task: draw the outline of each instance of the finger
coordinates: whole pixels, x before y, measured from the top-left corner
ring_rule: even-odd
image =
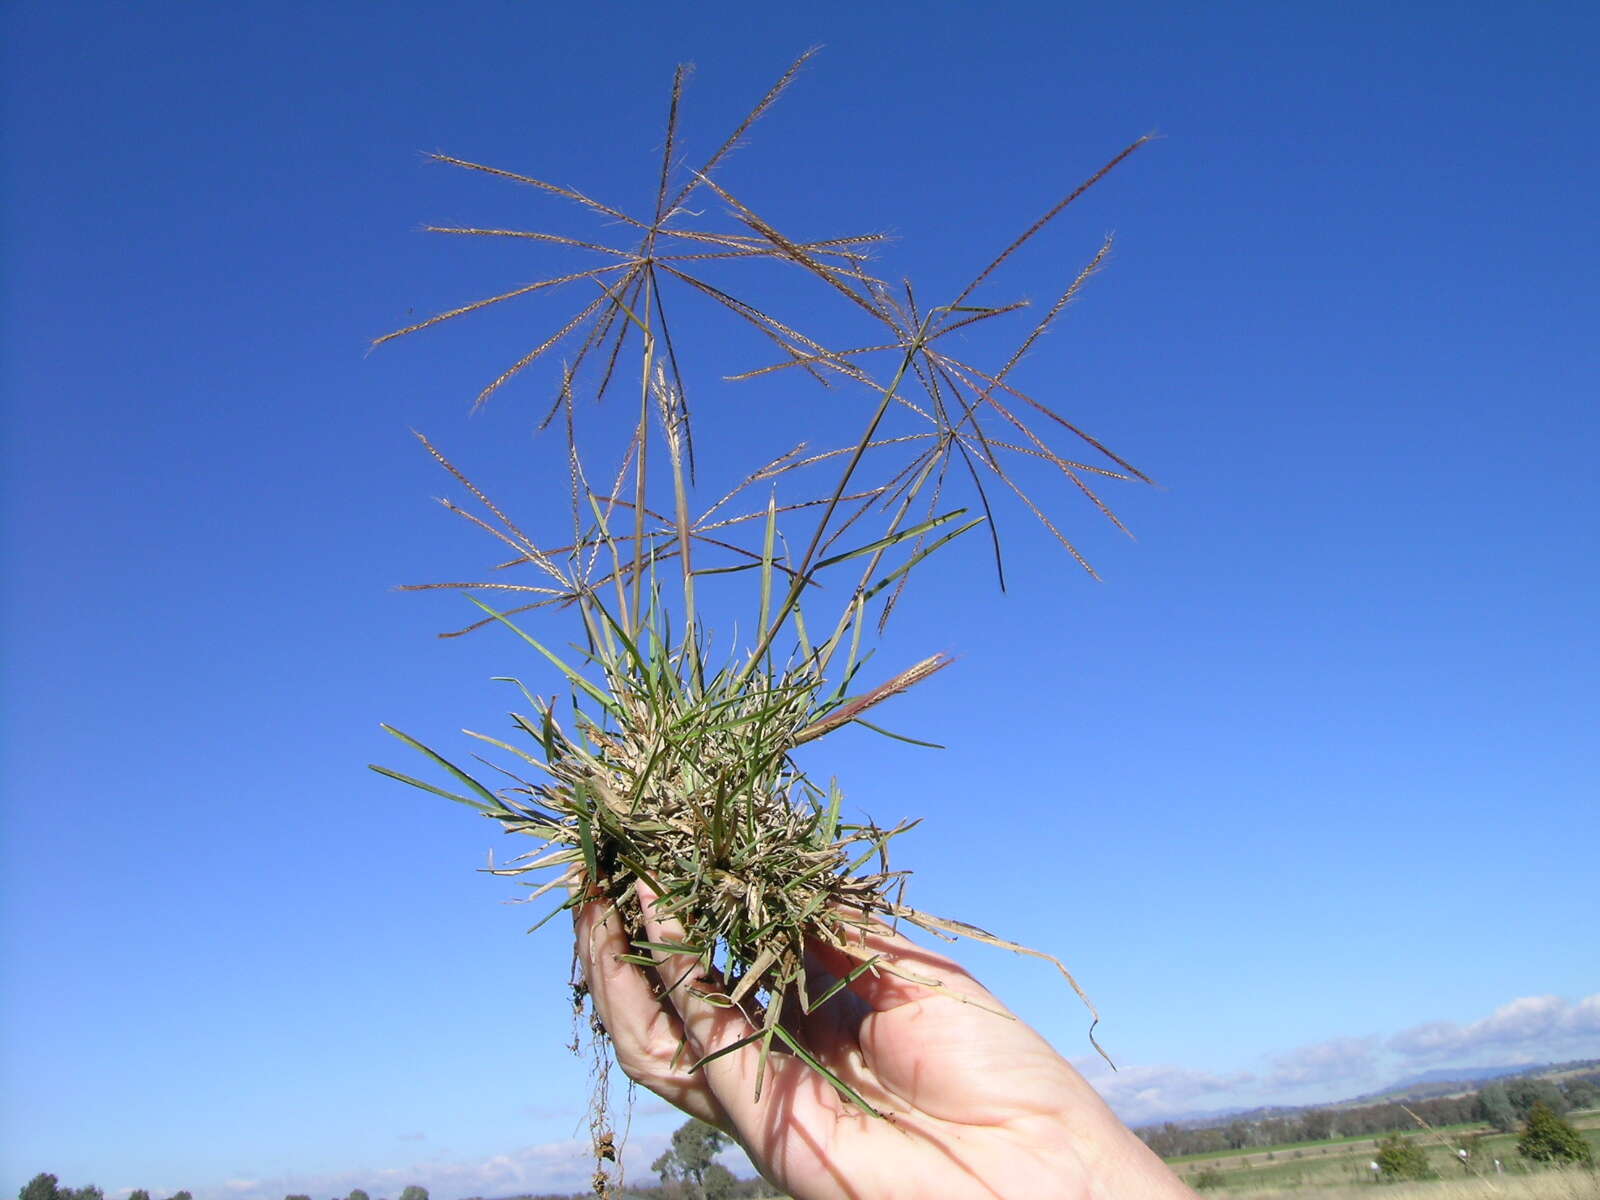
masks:
[[[855,1038],[873,1076],[912,1109],[948,1119],[987,1121],[1018,1111],[1050,1111],[1067,1102],[1066,1083],[1072,1071],[1045,1039],[1016,1017],[964,969],[944,955],[914,943],[878,922],[851,930],[846,949],[818,943],[812,953],[832,973],[855,971],[866,954],[878,955],[877,962],[846,985],[871,1011],[859,1022]]]
[[[847,1057],[858,1040],[861,1021],[872,1011],[862,999],[847,986],[839,986],[840,978],[814,949],[807,949],[805,957],[807,976],[806,984],[810,1002],[809,1011],[802,1011],[797,1003],[792,1026],[798,1029],[806,1044],[825,1061],[837,1061]],[[854,964],[845,960],[831,964],[845,975]]]
[[[862,924],[853,922],[841,927],[843,947],[818,940],[807,947],[822,968],[837,978],[850,978],[847,988],[875,1011],[884,1011],[941,995],[1007,1014],[1005,1007],[962,966],[939,952],[917,944],[881,922],[872,919]]]
[[[631,952],[621,918],[614,906],[597,900],[575,910],[578,956],[596,1013],[611,1038],[618,1065],[629,1078],[705,1122],[731,1132],[730,1120],[701,1075],[689,1073],[683,1053],[684,1030],[674,1010],[654,993],[645,971],[620,957]]]
[[[732,1051],[728,1048],[757,1032],[755,1027],[739,1008],[714,1005],[704,997],[716,985],[702,978],[702,964],[694,954],[656,951],[657,971],[670,1004],[682,1023],[692,1055],[689,1066],[725,1050],[696,1073],[704,1078],[712,1094],[735,1123],[748,1131],[756,1126],[756,1083],[762,1054],[758,1041]],[[655,896],[640,884],[638,890],[647,940],[658,944],[683,943],[686,935],[681,922],[655,905]],[[767,1062],[764,1089],[795,1064],[785,1056],[770,1055]]]

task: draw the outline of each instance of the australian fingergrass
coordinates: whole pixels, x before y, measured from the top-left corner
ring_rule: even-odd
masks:
[[[1022,310],[1023,303],[979,304],[972,298],[991,273],[1147,139],[1129,145],[1010,244],[949,302],[925,307],[909,283],[892,288],[869,271],[870,235],[801,239],[783,234],[715,177],[732,149],[791,81],[809,54],[798,60],[699,169],[681,173],[677,122],[685,72],[675,75],[652,216],[640,219],[565,186],[441,155],[439,161],[505,178],[577,204],[626,236],[617,246],[531,230],[437,227],[438,232],[549,243],[601,255],[599,266],[550,277],[434,316],[378,339],[379,343],[537,291],[579,290],[576,312],[480,390],[480,405],[541,357],[567,354],[542,423],[564,429],[570,531],[558,543],[526,533],[429,442],[423,443],[471,495],[479,510],[445,504],[509,548],[494,580],[416,586],[461,589],[482,613],[465,631],[497,623],[517,634],[561,682],[565,703],[519,686],[526,703],[507,738],[471,734],[503,756],[494,788],[398,729],[389,731],[427,756],[452,782],[443,787],[379,766],[380,772],[472,807],[539,847],[492,871],[521,878],[558,913],[597,896],[619,909],[641,963],[666,948],[643,940],[634,883],[643,881],[687,932],[670,950],[695,956],[692,985],[747,1015],[764,1071],[770,1053],[795,1054],[863,1110],[872,1106],[814,1056],[784,1013],[807,1012],[829,997],[807,993],[804,946],[826,942],[867,970],[905,971],[865,951],[859,931],[877,917],[906,922],[942,937],[965,936],[1049,960],[1083,996],[1058,959],[906,904],[904,870],[890,868],[889,844],[914,821],[886,827],[846,820],[839,787],[808,775],[795,751],[853,723],[877,730],[873,709],[948,665],[937,653],[885,677],[866,672],[871,646],[914,571],[955,538],[985,525],[1001,564],[990,493],[1009,490],[1085,570],[1089,563],[1019,480],[1013,464],[1028,460],[1056,472],[1120,527],[1091,481],[1146,477],[1011,381],[1013,369],[1103,262],[1111,244],[1104,242],[1012,352],[986,370],[950,353],[948,335]],[[668,295],[706,298],[768,341],[777,361],[730,378],[759,381],[778,371],[799,371],[865,395],[864,420],[842,445],[777,452],[711,505],[697,504],[696,438]],[[703,276],[708,266],[759,259],[804,273],[872,332],[839,350]],[[579,431],[581,402],[626,388],[632,392],[632,432],[617,467],[593,481]],[[750,630],[741,646],[711,626],[707,588],[747,579]],[[557,651],[522,628],[519,614],[552,607],[570,612],[580,638],[572,651]],[[697,224],[687,200],[731,213],[733,228]],[[1065,433],[1092,462],[1063,455],[1045,437]],[[948,500],[957,479],[971,488],[966,505]]]

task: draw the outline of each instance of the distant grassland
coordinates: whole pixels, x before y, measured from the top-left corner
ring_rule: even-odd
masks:
[[[1378,1135],[1359,1134],[1318,1140],[1302,1141],[1264,1146],[1247,1147],[1167,1157],[1165,1161],[1176,1168],[1191,1164],[1214,1164],[1220,1166],[1227,1160],[1235,1160],[1233,1165],[1241,1165],[1236,1160],[1245,1159],[1267,1160],[1272,1156],[1281,1157],[1294,1150],[1315,1149],[1318,1153],[1373,1146]],[[1433,1127],[1436,1131],[1447,1135],[1488,1129],[1481,1121]]]
[[[1234,1200],[1279,1200],[1289,1194],[1296,1200],[1373,1200],[1374,1195],[1381,1200],[1596,1200],[1600,1195],[1600,1176],[1592,1172],[1551,1170],[1527,1175],[1498,1177],[1492,1180],[1460,1179],[1388,1185],[1377,1188],[1369,1182],[1363,1185],[1350,1184],[1340,1187],[1307,1187],[1288,1193],[1278,1190],[1231,1191],[1226,1194]]]
[[[1462,1200],[1500,1196],[1510,1200],[1600,1200],[1600,1174],[1588,1171],[1567,1172],[1533,1169],[1516,1153],[1517,1133],[1495,1134],[1482,1125],[1459,1125],[1410,1135],[1427,1153],[1432,1168],[1442,1177],[1438,1183],[1384,1185],[1382,1200],[1423,1200]],[[1207,1171],[1221,1177],[1207,1191],[1237,1200],[1292,1191],[1297,1200],[1329,1200],[1356,1196],[1354,1189],[1374,1187],[1370,1165],[1375,1147],[1374,1138],[1346,1138],[1296,1145],[1185,1156],[1168,1161],[1191,1186]],[[1568,1115],[1567,1119],[1583,1134],[1600,1162],[1600,1110]],[[1455,1147],[1463,1135],[1485,1134],[1474,1142],[1474,1171],[1467,1171],[1455,1157]],[[1496,1174],[1493,1160],[1500,1159],[1504,1174]]]

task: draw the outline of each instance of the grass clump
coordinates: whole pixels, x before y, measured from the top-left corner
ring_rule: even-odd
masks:
[[[799,749],[853,723],[875,729],[873,709],[948,665],[938,654],[886,675],[868,670],[872,644],[914,571],[953,539],[984,525],[1002,570],[991,493],[1011,492],[1086,571],[1090,565],[1018,477],[1016,462],[1045,467],[1116,523],[1093,484],[1146,477],[1011,381],[1014,368],[1106,258],[1108,238],[1014,347],[987,370],[949,353],[948,335],[1023,310],[1025,303],[975,304],[974,294],[1007,259],[1147,139],[1131,144],[1000,252],[948,303],[924,306],[909,282],[892,286],[870,273],[867,250],[879,235],[792,238],[761,217],[716,177],[730,152],[793,79],[809,53],[796,62],[699,169],[682,173],[678,115],[686,71],[674,76],[653,214],[637,218],[571,188],[442,155],[439,160],[565,198],[625,235],[615,247],[533,230],[438,227],[447,234],[532,240],[600,254],[603,262],[457,307],[379,339],[381,343],[536,291],[589,289],[572,314],[480,391],[481,404],[541,357],[566,354],[543,424],[564,430],[570,530],[555,541],[530,537],[427,440],[423,442],[475,500],[476,510],[445,503],[512,552],[485,582],[415,585],[462,590],[483,613],[460,633],[495,623],[515,631],[561,679],[565,700],[522,688],[527,710],[512,715],[514,740],[473,733],[503,756],[495,788],[395,729],[455,782],[443,787],[380,766],[375,770],[465,804],[540,845],[494,873],[520,877],[561,911],[596,895],[609,900],[639,930],[634,884],[642,880],[683,923],[698,977],[715,981],[716,1001],[745,1011],[762,1053],[798,1054],[857,1104],[868,1105],[815,1060],[782,1015],[826,1000],[806,992],[803,946],[823,941],[856,958],[858,972],[890,968],[860,949],[859,927],[874,917],[909,923],[941,937],[968,936],[1061,964],[1052,957],[905,904],[905,871],[890,868],[889,843],[915,822],[886,827],[845,820],[839,786],[812,778],[795,758]],[[794,370],[865,396],[857,427],[831,447],[779,447],[711,505],[694,501],[708,465],[697,461],[695,431],[667,297],[706,300],[764,338],[776,360],[730,377],[749,380]],[[869,327],[850,349],[833,349],[707,274],[758,260],[809,276],[823,297]],[[591,480],[581,400],[631,391],[632,437],[602,480]],[[724,618],[727,586],[745,582],[746,640],[714,654],[711,613]],[[524,628],[520,614],[555,608],[569,613],[579,641],[560,651]],[[1066,456],[1045,435],[1066,436],[1079,450]],[[701,223],[687,201],[724,214]],[[972,498],[955,505],[945,495],[960,483]],[[636,937],[641,962],[656,948]]]

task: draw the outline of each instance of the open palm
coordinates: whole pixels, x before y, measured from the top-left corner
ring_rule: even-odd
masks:
[[[724,1054],[692,1072],[687,1067],[755,1032],[743,1012],[707,1002],[694,988],[695,959],[661,954],[652,970],[619,960],[631,951],[620,919],[598,901],[577,910],[578,953],[597,1012],[614,1042],[618,1063],[630,1078],[737,1139],[766,1178],[799,1200],[875,1200],[893,1197],[1152,1197],[1193,1195],[1113,1114],[1071,1065],[956,964],[879,926],[865,935],[863,948],[900,972],[868,971],[795,1023],[805,1044],[831,1071],[884,1116],[868,1115],[794,1055],[771,1054],[759,1098],[755,1094],[761,1052],[752,1044]],[[820,945],[810,952],[811,995],[821,995],[856,964],[844,954]],[[657,945],[682,940],[683,931],[642,893],[646,938]]]

